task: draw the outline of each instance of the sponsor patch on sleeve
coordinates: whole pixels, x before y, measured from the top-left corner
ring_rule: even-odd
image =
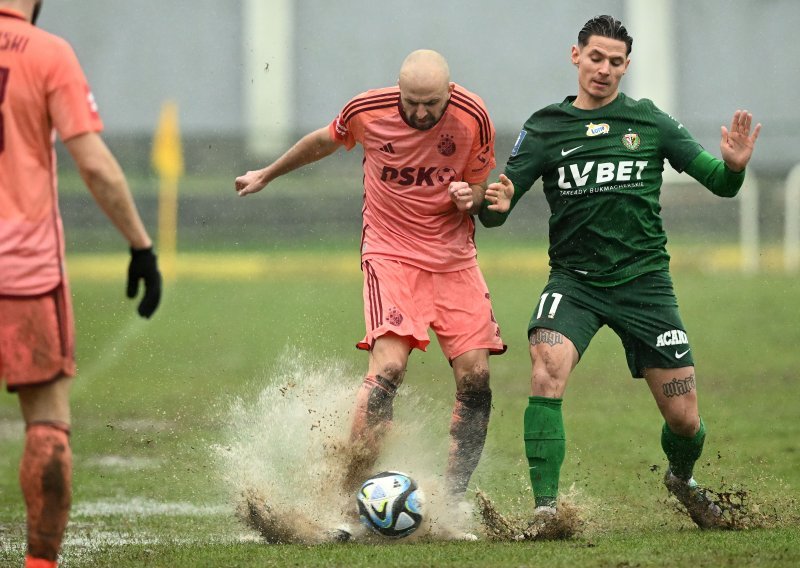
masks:
[[[517,155],[520,148],[521,144],[525,137],[528,132],[523,128],[520,132],[511,152],[511,157],[515,157]]]
[[[347,127],[341,119],[341,115],[336,117],[334,123],[334,127],[336,135],[341,139],[345,139],[347,137],[348,131]]]

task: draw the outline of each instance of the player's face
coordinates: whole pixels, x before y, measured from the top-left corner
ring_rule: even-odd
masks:
[[[625,73],[630,62],[627,56],[625,41],[595,35],[590,37],[586,45],[582,47],[572,46],[572,62],[578,67],[579,98],[595,107],[603,106],[611,102],[617,96],[620,80]]]
[[[400,100],[406,119],[411,126],[420,130],[428,130],[437,124],[443,115],[453,87],[452,83],[441,86],[401,86]]]

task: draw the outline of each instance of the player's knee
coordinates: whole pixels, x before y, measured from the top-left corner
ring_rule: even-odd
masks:
[[[477,366],[469,372],[462,373],[456,380],[456,390],[457,394],[476,394],[490,392],[490,374],[487,368],[481,366]]]
[[[665,416],[665,420],[670,430],[675,434],[682,437],[690,438],[696,435],[700,428],[700,419],[698,414],[694,413],[677,413]]]
[[[375,379],[383,388],[394,391],[401,385],[405,375],[405,368],[397,363],[388,363],[383,365],[376,375]]]

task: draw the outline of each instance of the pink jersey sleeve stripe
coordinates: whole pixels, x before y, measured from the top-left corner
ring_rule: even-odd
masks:
[[[387,105],[388,106],[395,104],[399,101],[399,95],[395,93],[388,94],[376,95],[362,98],[352,101],[346,105],[342,112],[342,118],[344,122],[349,121],[353,114],[358,110],[366,106],[370,106],[374,104],[385,103],[392,103]]]
[[[377,99],[389,98],[398,94],[395,92],[388,92],[383,91],[373,94],[361,93],[363,94],[358,95],[352,99],[347,103],[342,111],[343,115],[351,110],[351,108],[360,104]]]
[[[489,139],[489,133],[487,133],[481,120],[477,113],[473,110],[466,106],[456,101],[451,98],[450,104],[462,110],[466,113],[473,117],[477,123],[479,127],[480,144],[483,146],[487,144]]]
[[[347,124],[357,115],[362,112],[396,107],[398,103],[394,102],[387,103],[381,104],[376,104],[371,106],[363,107],[352,111],[349,115],[343,122]]]
[[[478,123],[481,131],[481,145],[488,143],[491,133],[491,122],[485,109],[473,99],[456,89],[452,94],[451,99],[458,107],[472,115]],[[467,108],[471,109],[471,113]]]
[[[489,130],[491,123],[488,113],[482,103],[478,102],[471,94],[462,91],[456,88],[453,93],[457,100],[469,106],[478,112],[485,127]]]

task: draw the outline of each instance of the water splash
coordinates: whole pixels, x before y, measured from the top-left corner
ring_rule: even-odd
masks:
[[[226,442],[214,448],[223,481],[230,491],[239,517],[262,535],[267,542],[318,543],[330,539],[330,530],[345,524],[352,528],[358,525],[355,498],[340,489],[348,454],[346,450],[355,395],[362,379],[362,375],[341,361],[316,359],[311,354],[287,349],[272,368],[267,370],[254,387],[253,396],[236,398],[230,405]],[[432,422],[446,420],[439,405],[404,384],[395,401],[399,416],[386,438],[375,471],[400,470],[415,478],[427,496],[424,525],[413,537],[448,538],[453,529],[461,530],[472,520],[457,518],[446,499],[442,474],[447,454],[447,436],[431,437]]]

